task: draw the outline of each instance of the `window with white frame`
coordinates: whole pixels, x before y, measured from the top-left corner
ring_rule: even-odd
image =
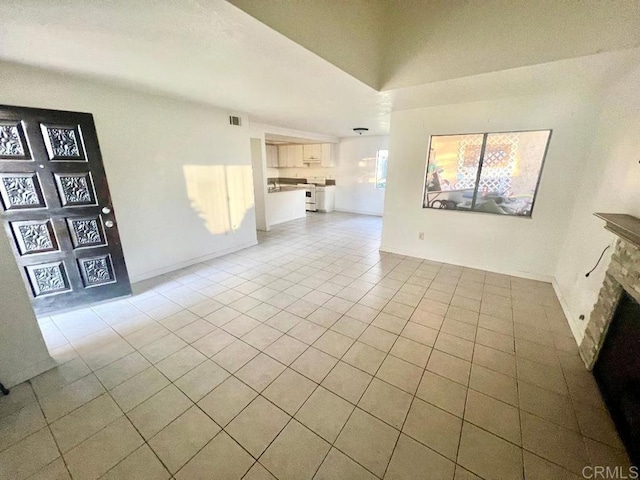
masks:
[[[451,135],[433,135],[430,139],[423,203],[423,208],[448,209],[518,216],[531,217],[546,154],[552,130],[534,131],[506,132]]]

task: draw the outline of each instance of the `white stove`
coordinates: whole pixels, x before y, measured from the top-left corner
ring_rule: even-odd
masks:
[[[326,177],[307,177],[305,184],[298,184],[299,187],[304,187],[306,191],[306,210],[315,212],[319,211],[324,212],[330,212],[334,210],[335,198],[335,185],[326,186]]]
[[[316,196],[316,184],[305,183],[307,184],[298,184],[299,187],[304,187],[306,192],[306,211],[317,211]]]

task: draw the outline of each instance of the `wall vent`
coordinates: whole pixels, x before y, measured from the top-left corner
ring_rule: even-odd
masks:
[[[241,126],[241,118],[237,116],[229,116],[230,125],[237,126]]]

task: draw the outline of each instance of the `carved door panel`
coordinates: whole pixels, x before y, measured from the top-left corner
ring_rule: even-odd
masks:
[[[0,106],[0,215],[36,313],[44,315],[130,294],[131,290],[93,120],[92,114],[4,106]]]

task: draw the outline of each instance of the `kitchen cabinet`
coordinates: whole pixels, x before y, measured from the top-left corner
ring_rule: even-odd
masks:
[[[312,166],[333,167],[335,164],[333,157],[334,150],[331,144],[326,143],[324,144],[309,144],[303,146],[303,158],[305,165]]]
[[[282,145],[278,147],[278,165],[280,168],[284,168],[303,167],[303,154],[302,145]]]
[[[332,144],[308,144],[306,145],[281,145],[277,147],[277,166],[281,168],[299,168],[319,166],[326,167],[334,167],[335,163],[334,159],[335,149]]]
[[[305,163],[320,163],[322,158],[322,144],[307,144],[303,146],[303,158]]]
[[[303,145],[292,145],[290,153],[290,162],[292,167],[304,167],[303,150]]]
[[[266,145],[266,149],[267,167],[272,168],[276,168],[279,166],[278,161],[278,147],[275,145]]]
[[[287,162],[288,154],[287,145],[281,145],[277,147],[278,151],[278,167],[282,168],[287,167]]]
[[[322,212],[330,212],[334,211],[335,207],[335,186],[317,186],[316,189],[316,201],[317,211]]]

